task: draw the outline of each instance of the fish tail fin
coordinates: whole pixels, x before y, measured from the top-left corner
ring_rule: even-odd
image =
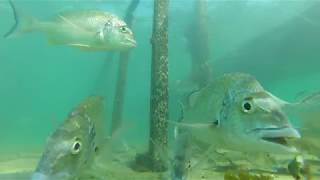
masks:
[[[32,17],[25,17],[20,15],[15,5],[12,0],[9,0],[9,4],[12,10],[13,15],[14,19],[14,23],[11,27],[8,32],[3,35],[5,39],[6,38],[9,38],[13,36],[27,32],[29,32],[33,31],[38,23],[38,22],[39,21]]]

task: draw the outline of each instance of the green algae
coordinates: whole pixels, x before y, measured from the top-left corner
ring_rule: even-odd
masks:
[[[251,173],[245,170],[241,170],[239,171],[227,171],[224,175],[224,180],[273,180],[275,179],[274,175],[270,175],[256,174]]]

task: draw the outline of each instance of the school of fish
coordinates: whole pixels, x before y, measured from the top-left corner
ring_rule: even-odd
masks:
[[[182,107],[181,119],[177,122],[169,122],[175,124],[175,145],[170,179],[175,180],[187,179],[186,161],[190,155],[188,151],[192,145],[205,144],[213,153],[221,150],[256,154],[292,154],[293,156],[306,152],[320,157],[319,132],[319,119],[320,95],[316,93],[305,98],[298,102],[290,103],[277,97],[267,90],[251,75],[243,73],[229,73],[216,78],[204,87],[190,94]],[[71,112],[61,125],[50,135],[38,164],[31,178],[33,180],[76,180],[91,167],[99,153],[105,146],[105,136],[106,138],[104,107],[104,98],[97,96],[90,96],[84,100],[75,108]],[[69,46],[88,51],[128,51],[137,45],[133,32],[122,19],[111,13],[100,10],[90,10],[74,11],[59,13],[51,19],[44,21],[32,17],[28,18],[21,16],[14,3],[9,0],[15,22],[11,28],[3,37],[10,38],[22,34],[33,32],[40,32],[46,34],[49,44]],[[301,127],[295,127],[291,122],[289,112],[298,117],[302,123]]]

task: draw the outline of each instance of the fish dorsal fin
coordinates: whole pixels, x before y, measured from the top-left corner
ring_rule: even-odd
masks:
[[[307,93],[306,94],[302,99],[301,97],[300,103],[312,104],[317,103],[319,104],[320,102],[320,91],[315,91],[317,92]]]

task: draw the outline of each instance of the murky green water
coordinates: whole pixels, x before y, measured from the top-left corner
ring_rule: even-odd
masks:
[[[70,111],[74,107],[86,97],[92,95],[101,95],[105,97],[108,120],[110,125],[112,108],[115,91],[119,58],[117,53],[111,58],[111,52],[90,52],[64,46],[55,46],[48,44],[45,36],[40,33],[28,33],[7,39],[0,37],[0,151],[4,153],[4,158],[9,157],[8,152],[13,154],[36,153],[42,152],[47,138],[65,118]],[[257,78],[262,85],[276,96],[289,101],[295,101],[299,95],[320,90],[320,46],[319,42],[320,16],[320,3],[315,0],[293,0],[287,1],[265,0],[248,1],[208,0],[208,38],[210,55],[208,61],[214,77],[230,72],[243,72],[251,74]],[[134,16],[133,30],[138,44],[137,48],[133,49],[129,60],[123,117],[124,121],[124,128],[121,138],[131,150],[143,151],[147,149],[148,139],[151,61],[151,46],[150,41],[152,29],[153,0],[141,0]],[[190,87],[181,83],[188,81],[191,68],[190,50],[187,46],[189,36],[185,34],[187,29],[198,28],[190,26],[194,10],[194,1],[171,0],[170,4],[169,25],[169,73],[170,119],[174,120],[178,118],[180,114],[179,104],[183,93],[192,91]],[[18,11],[23,16],[33,16],[39,19],[46,19],[63,11],[70,10],[99,8],[113,13],[123,17],[130,0],[94,0],[90,1],[78,0],[39,1],[15,0]],[[12,11],[6,0],[0,0],[0,34],[5,34],[14,22]],[[3,169],[16,166],[12,165],[3,165]],[[297,126],[302,123],[298,122],[292,122]],[[16,164],[18,170],[20,165]]]

